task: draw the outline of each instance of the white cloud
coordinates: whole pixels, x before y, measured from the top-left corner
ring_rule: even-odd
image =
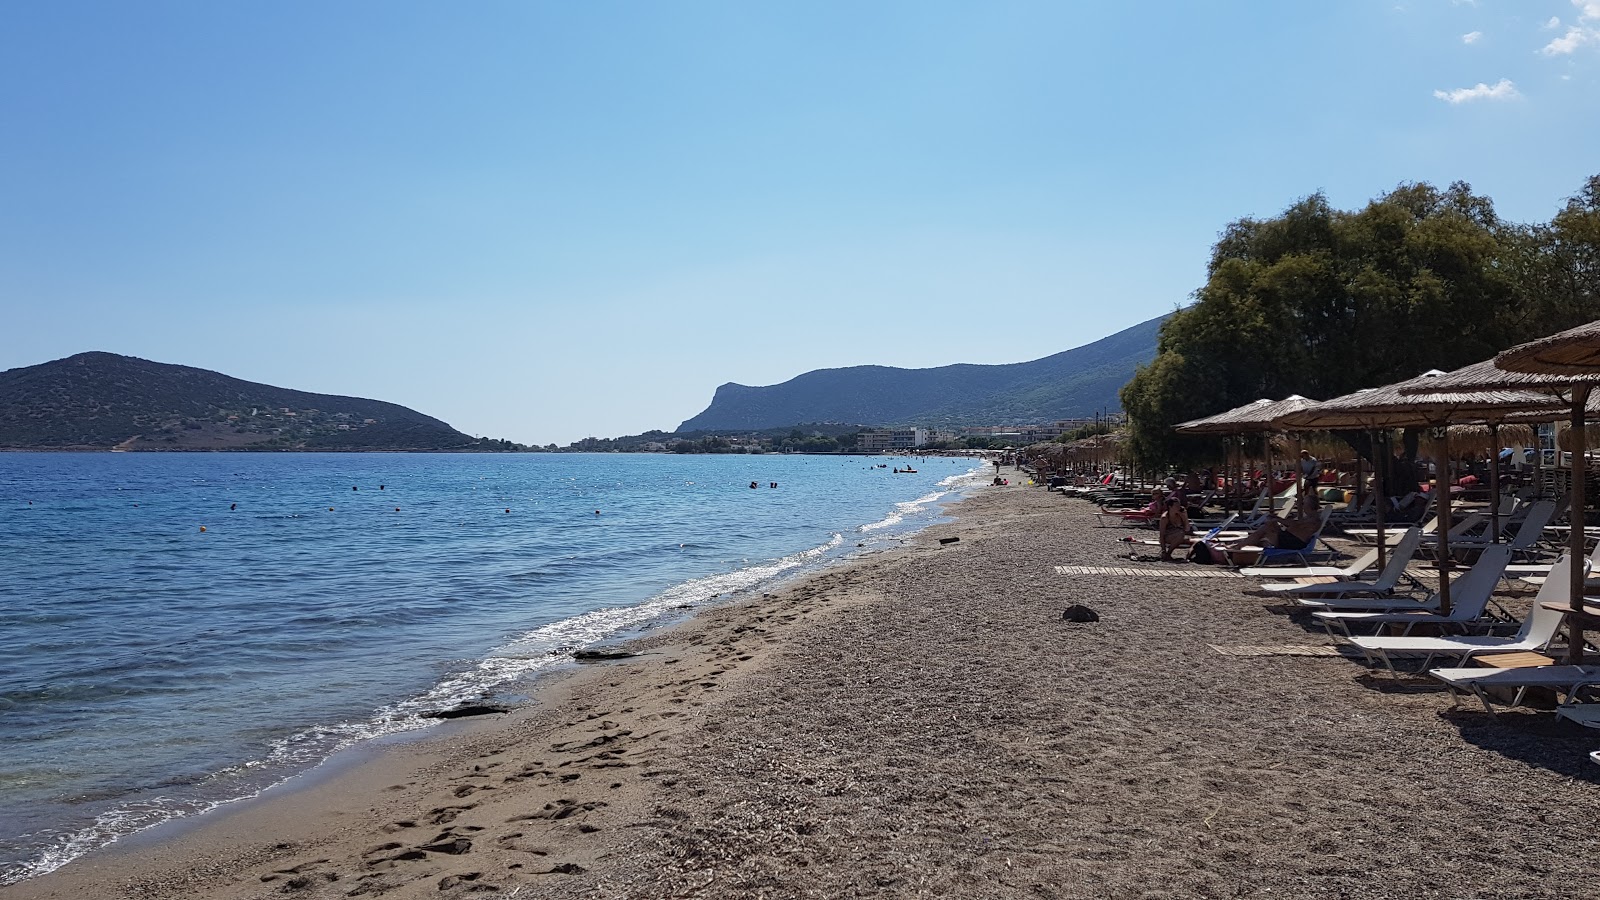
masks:
[[[1521,97],[1512,80],[1502,79],[1496,84],[1491,86],[1481,82],[1472,88],[1460,88],[1448,91],[1436,90],[1433,93],[1435,97],[1452,104],[1459,104],[1464,102],[1480,100],[1508,100]]]
[[[1562,36],[1551,41],[1538,52],[1546,56],[1563,55],[1571,54],[1581,47],[1591,44],[1600,45],[1600,28],[1575,25],[1569,27],[1568,31]],[[1596,3],[1596,7],[1600,7],[1600,3]]]
[[[1482,31],[1474,31],[1462,35],[1461,38],[1462,42],[1469,45],[1478,41],[1482,36]]]
[[[1553,16],[1543,24],[1543,28],[1548,29],[1554,29],[1559,27],[1561,23],[1560,17]]]
[[[1600,0],[1572,0],[1573,4],[1579,11],[1580,20],[1591,20],[1600,19]]]

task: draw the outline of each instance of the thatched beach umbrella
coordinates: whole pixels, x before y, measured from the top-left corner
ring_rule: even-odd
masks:
[[[1469,391],[1489,386],[1539,391],[1567,400],[1571,423],[1572,473],[1573,486],[1569,516],[1569,551],[1574,562],[1584,556],[1583,513],[1586,489],[1587,418],[1590,397],[1596,384],[1600,384],[1600,320],[1505,350],[1493,360],[1454,371],[1442,385],[1447,389]],[[1566,661],[1575,665],[1583,660],[1584,607],[1583,598],[1585,575],[1582,565],[1571,566],[1568,625],[1571,636]]]
[[[1448,429],[1450,423],[1497,421],[1512,413],[1554,406],[1549,396],[1535,392],[1508,390],[1444,393],[1430,391],[1430,384],[1447,373],[1432,370],[1412,379],[1383,387],[1362,390],[1324,402],[1301,413],[1285,416],[1285,424],[1309,428],[1380,430],[1399,427],[1420,427],[1439,428],[1442,451],[1435,496],[1439,518],[1439,539],[1440,599],[1442,613],[1450,610],[1449,573],[1452,566],[1449,544],[1451,517]],[[1380,518],[1379,547],[1384,544]]]
[[[1280,423],[1285,416],[1302,411],[1317,403],[1299,395],[1292,395],[1282,400],[1274,401],[1264,398],[1209,417],[1179,424],[1173,428],[1178,431],[1191,434],[1214,434],[1237,435],[1273,432],[1283,430]],[[1268,470],[1271,471],[1271,451],[1268,443]]]

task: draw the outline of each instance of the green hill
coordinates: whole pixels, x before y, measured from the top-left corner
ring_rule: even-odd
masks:
[[[0,449],[264,450],[447,450],[490,449],[490,444],[460,432],[441,421],[394,403],[305,392],[239,380],[216,372],[101,352],[87,352],[47,363],[0,372]]]
[[[1040,422],[1091,416],[1099,410],[1120,410],[1118,391],[1132,376],[1137,366],[1152,360],[1163,315],[1081,347],[1028,362],[1000,365],[959,364],[927,369],[864,366],[810,371],[775,386],[754,387],[731,383],[718,387],[709,408],[678,426],[680,433],[699,430],[755,430],[805,422],[862,422],[880,425],[909,424],[939,426]]]

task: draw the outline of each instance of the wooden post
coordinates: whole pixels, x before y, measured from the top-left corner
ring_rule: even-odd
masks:
[[[1389,461],[1389,450],[1385,431],[1375,430],[1373,434],[1373,445],[1375,449],[1375,468],[1374,473],[1376,498],[1375,503],[1375,523],[1378,551],[1377,564],[1381,572],[1387,565],[1387,554],[1385,528],[1386,511],[1389,500],[1386,492],[1384,471]]]
[[[1499,422],[1490,422],[1488,426],[1490,437],[1490,461],[1489,476],[1491,527],[1493,543],[1500,544],[1500,514],[1499,467],[1500,463],[1499,430]]]
[[[1566,618],[1570,640],[1566,656],[1567,665],[1580,665],[1583,660],[1584,634],[1581,617],[1584,613],[1585,555],[1584,517],[1586,486],[1586,405],[1592,386],[1580,383],[1572,388],[1571,415],[1573,438],[1572,486],[1569,517],[1570,591],[1569,606],[1573,613]]]
[[[1441,435],[1438,443],[1441,460],[1437,462],[1434,488],[1439,526],[1438,563],[1440,578],[1440,615],[1448,616],[1451,611],[1450,582],[1449,576],[1453,565],[1449,543],[1449,532],[1451,528],[1450,459],[1447,425],[1439,430]]]

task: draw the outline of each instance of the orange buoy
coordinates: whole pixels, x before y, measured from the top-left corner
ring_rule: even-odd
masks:
[[[199,526],[199,531],[203,533],[207,531],[206,527],[202,525],[203,526]]]

